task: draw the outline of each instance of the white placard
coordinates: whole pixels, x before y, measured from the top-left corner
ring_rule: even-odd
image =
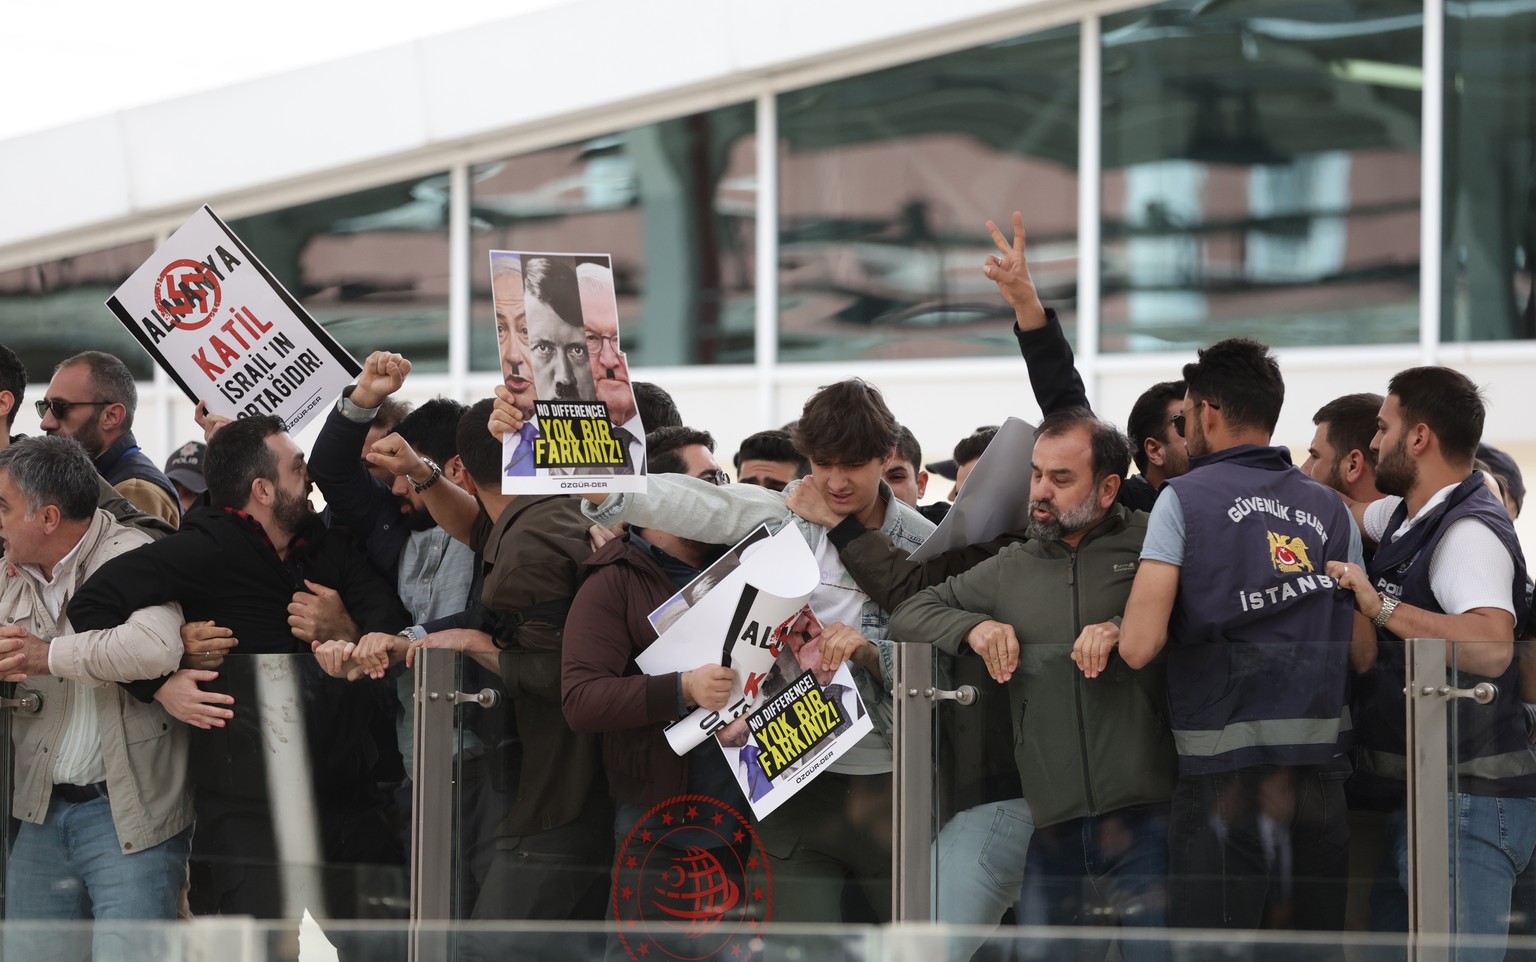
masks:
[[[205,205],[191,217],[106,301],[106,305],[192,400],[206,402],[209,412],[231,418],[264,415],[280,416],[290,433],[296,433],[324,410],[362,370],[357,361],[316,322],[219,217]]]

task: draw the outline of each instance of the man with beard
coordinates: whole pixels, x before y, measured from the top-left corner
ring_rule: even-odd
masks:
[[[1455,933],[1504,937],[1508,932],[1512,887],[1536,846],[1536,759],[1526,735],[1514,642],[1529,612],[1524,557],[1507,513],[1473,467],[1486,409],[1479,390],[1464,374],[1440,366],[1403,370],[1391,379],[1372,444],[1378,456],[1375,484],[1388,496],[1358,509],[1365,537],[1379,545],[1366,572],[1356,564],[1329,563],[1329,573],[1352,592],[1359,614],[1370,619],[1377,631],[1355,651],[1355,664],[1373,693],[1357,720],[1360,776],[1389,787],[1405,805],[1404,643],[1407,638],[1445,638],[1453,686],[1470,688],[1487,679],[1495,682],[1499,693],[1492,705],[1456,700],[1456,793],[1451,804]],[[1400,809],[1389,823],[1400,880],[1407,886],[1406,815]],[[1501,959],[1505,948],[1500,942],[1479,949],[1458,948],[1457,958]]]
[[[1089,407],[1083,383],[1075,367],[1073,353],[1054,309],[1043,307],[1024,258],[1025,233],[1021,214],[1015,210],[1011,245],[993,222],[986,223],[998,253],[987,258],[983,270],[1015,312],[1014,333],[1027,366],[1036,400],[1044,414],[1077,406]],[[1142,393],[1133,406],[1126,425],[1138,474],[1127,478],[1118,495],[1120,502],[1133,510],[1150,511],[1163,482],[1189,470],[1184,438],[1171,430],[1172,419],[1179,411],[1186,388],[1182,381],[1159,382]]]
[[[1255,929],[1268,926],[1335,931],[1343,927],[1348,840],[1343,793],[1351,739],[1346,702],[1351,634],[1370,630],[1323,569],[1328,562],[1361,561],[1359,534],[1338,495],[1293,468],[1287,450],[1268,446],[1285,397],[1280,369],[1265,345],[1246,339],[1228,339],[1203,350],[1183,371],[1188,393],[1173,427],[1187,438],[1191,471],[1167,482],[1151,514],[1141,560],[1122,626],[1092,625],[1078,643],[1087,672],[1102,666],[1116,643],[1126,664],[1140,669],[1166,647],[1167,698],[1180,765],[1170,830],[1170,923],[1176,927]]]
[[[44,398],[35,403],[44,433],[73,438],[92,456],[97,472],[139,509],[176,527],[183,515],[175,488],[160,468],[141,451],[132,431],[138,395],[132,374],[120,359],[100,351],[86,351],[64,360],[55,370]]]
[[[1312,418],[1316,429],[1301,468],[1308,476],[1342,494],[1351,502],[1368,503],[1383,497],[1376,485],[1376,453],[1371,444],[1377,429],[1376,419],[1384,398],[1374,393],[1357,393],[1336,398],[1318,410]]]
[[[608,417],[613,426],[613,436],[624,445],[626,464],[614,472],[621,474],[646,473],[644,436],[648,429],[639,416],[635,397],[631,388],[626,358],[620,349],[617,307],[612,272],[605,266],[591,262],[578,265],[576,269],[587,353],[596,385],[596,398],[607,406]]]
[[[1013,726],[1015,761],[1034,824],[1043,917],[1027,920],[1042,924],[1102,925],[1114,917],[1124,926],[1165,925],[1168,813],[1175,759],[1171,732],[1160,720],[1165,691],[1161,664],[1136,672],[1114,655],[1090,663],[1081,641],[1090,625],[1112,624],[1124,612],[1141,552],[1147,516],[1115,502],[1131,456],[1126,440],[1114,427],[1082,408],[1048,414],[1039,425],[1033,450],[1028,537],[964,572],[917,594],[894,611],[890,629],[895,640],[932,643],[955,655],[974,650],[997,682],[1007,684],[1015,719],[1028,707],[1031,723]],[[1128,939],[1119,946],[1127,960],[1167,958],[1166,945]]]
[[[218,671],[185,670],[133,689],[142,698],[156,697],[174,715],[204,730],[193,733],[191,750],[197,826],[193,843],[190,900],[194,912],[284,918],[285,908],[276,826],[283,820],[314,819],[322,870],[331,915],[360,918],[375,900],[398,892],[359,892],[359,879],[391,879],[390,872],[358,873],[356,863],[399,867],[404,858],[376,780],[376,768],[399,767],[398,748],[378,736],[388,731],[380,689],[370,680],[352,685],[325,676],[289,624],[289,599],[302,588],[333,590],[364,631],[398,631],[408,620],[394,592],[345,533],[324,529],[307,499],[310,484],[303,453],[277,417],[259,415],[225,424],[209,441],[205,467],[211,505],[193,509],[177,534],[119,556],[100,567],[69,603],[70,622],[78,631],[116,626],[141,608],[178,601],[188,621],[213,620],[232,631],[242,653],[304,655],[287,659],[225,658]],[[267,727],[275,721],[262,715],[257,694],[271,684],[294,685],[312,795],[268,786],[267,766],[279,764]],[[294,808],[273,809],[281,799],[292,799]]]

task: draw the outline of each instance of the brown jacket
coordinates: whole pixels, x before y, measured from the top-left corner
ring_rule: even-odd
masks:
[[[604,732],[603,759],[612,793],[620,802],[648,809],[661,800],[687,791],[687,761],[672,750],[661,731],[667,723],[678,720],[677,674],[645,675],[637,667],[634,659],[657,639],[647,615],[676,592],[675,586],[646,550],[624,538],[609,542],[587,561],[588,576],[581,588],[567,624],[563,661],[563,702],[566,719],[577,732]]]
[[[520,497],[511,502],[492,525],[483,513],[472,532],[472,544],[486,566],[482,602],[498,622],[493,632],[503,649],[499,661],[502,681],[511,699],[523,753],[517,801],[497,830],[501,836],[533,835],[574,821],[592,794],[605,795],[597,737],[574,733],[561,714],[560,671],[564,604],[575,597],[581,564],[591,553],[588,537],[589,524],[575,499],[562,495]]]

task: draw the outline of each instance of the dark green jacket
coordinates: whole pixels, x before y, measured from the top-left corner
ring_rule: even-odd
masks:
[[[1025,796],[1038,827],[1140,804],[1169,802],[1176,777],[1176,757],[1167,716],[1165,673],[1161,659],[1136,672],[1113,653],[1103,674],[1086,680],[1069,655],[1083,627],[1121,617],[1138,565],[1148,516],[1114,504],[1104,521],[1085,536],[1076,551],[1059,542],[1029,541],[1008,545],[996,556],[913,597],[894,612],[890,627],[896,641],[933,643],[953,653],[970,652],[964,638],[971,628],[988,619],[1012,624],[1020,642],[1020,667],[1008,684],[1014,728],[1015,755]]]

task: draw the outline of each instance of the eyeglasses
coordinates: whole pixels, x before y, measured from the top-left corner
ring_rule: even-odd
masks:
[[[78,406],[106,406],[116,402],[106,401],[67,401],[59,399],[40,399],[35,402],[35,409],[39,418],[45,417],[51,412],[56,420],[62,420],[71,408]]]
[[[1173,415],[1170,419],[1170,423],[1179,437],[1185,437],[1186,416],[1183,412]],[[1208,406],[1214,410],[1220,410],[1220,406],[1213,402],[1202,399],[1196,401],[1193,410],[1197,412],[1202,405]]]
[[[585,334],[585,340],[589,353],[594,355],[600,354],[605,343],[609,345],[616,354],[619,350],[619,335],[597,335],[589,332]]]
[[[724,471],[719,469],[715,469],[703,473],[697,477],[717,486],[722,486],[728,484],[730,479]]]

